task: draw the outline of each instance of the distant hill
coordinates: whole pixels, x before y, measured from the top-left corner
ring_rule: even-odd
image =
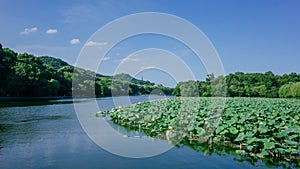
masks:
[[[155,89],[159,89],[167,95],[172,93],[173,89],[168,87],[158,86],[148,81],[139,80],[130,76],[130,75],[124,73],[113,76],[107,76],[89,71],[81,68],[77,68],[58,58],[47,56],[38,57],[31,54],[25,53],[19,54],[8,48],[3,48],[0,43],[0,97],[6,96],[19,97],[39,97],[72,96],[72,90],[76,92],[76,97],[100,97],[111,96],[113,92],[116,95],[139,95],[150,94]],[[95,93],[91,93],[91,89],[95,89]]]
[[[135,84],[146,85],[154,86],[156,84],[149,81],[145,81],[137,79],[133,77],[128,74],[124,73],[122,73],[112,76],[108,76],[97,73],[96,76],[97,77],[99,78],[104,77],[112,78],[123,81],[130,82]],[[41,56],[37,58],[44,64],[47,65],[57,71],[58,70],[63,67],[66,66],[74,67],[71,65],[59,58],[56,58],[48,56]]]
[[[132,77],[132,76],[129,75],[124,73],[122,73],[120,74],[114,75],[113,78],[125,81],[131,82],[137,84],[145,85],[149,85],[153,86],[156,84],[149,81],[140,80]]]
[[[137,79],[133,77],[128,74],[124,73],[122,73],[112,76],[108,76],[97,73],[96,76],[96,77],[100,78],[101,77],[106,77],[113,78],[118,80],[130,82],[135,84],[146,85],[154,86],[156,84],[149,81],[145,81]],[[63,67],[66,66],[74,67],[71,65],[59,58],[56,58],[48,56],[39,56],[41,57],[36,57],[45,65],[47,65],[57,71],[58,70]]]
[[[56,58],[48,56],[42,56],[37,58],[44,64],[48,65],[54,69],[57,70],[62,67],[65,66],[72,66],[70,65],[66,62],[58,58]]]

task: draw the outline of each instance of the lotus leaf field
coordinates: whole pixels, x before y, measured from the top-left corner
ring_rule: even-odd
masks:
[[[300,100],[294,99],[241,98],[210,98],[183,97],[179,98],[172,98],[138,103],[131,106],[118,107],[109,111],[99,112],[98,115],[107,115],[114,123],[137,130],[141,131],[150,136],[164,138],[173,144],[179,144],[183,142],[195,142],[213,144],[229,147],[242,155],[249,155],[261,158],[269,157],[287,160],[294,160],[299,161],[300,150],[299,146],[300,138]]]

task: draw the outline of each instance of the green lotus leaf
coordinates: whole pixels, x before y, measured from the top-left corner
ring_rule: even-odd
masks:
[[[264,142],[264,149],[268,150],[269,149],[273,149],[275,147],[275,143],[273,142]]]
[[[297,146],[298,145],[299,147],[299,142],[294,141],[290,140],[285,140],[284,142],[292,146]]]
[[[245,135],[243,132],[241,133],[239,133],[239,134],[235,140],[233,140],[239,142],[244,140],[246,136]]]
[[[246,143],[248,144],[252,144],[254,142],[258,141],[258,139],[254,137],[250,138],[249,138]]]
[[[231,126],[229,129],[230,133],[233,134],[237,134],[239,132],[235,127]]]
[[[206,130],[200,127],[197,127],[196,129],[199,136],[200,134],[200,136],[205,134],[206,132]]]
[[[264,149],[263,149],[260,154],[264,156],[266,156],[270,154]]]
[[[268,132],[268,127],[267,127],[264,125],[259,125],[258,131],[263,134]]]
[[[247,150],[252,151],[254,147],[255,146],[246,146]]]
[[[245,155],[246,153],[246,151],[244,150],[236,150],[235,152],[240,155]]]

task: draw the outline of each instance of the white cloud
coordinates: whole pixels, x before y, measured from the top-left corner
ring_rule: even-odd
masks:
[[[56,29],[49,29],[45,32],[48,34],[54,34],[58,32],[58,30]]]
[[[73,38],[75,39],[70,40],[70,44],[73,45],[79,44],[80,42],[81,41],[77,38]]]
[[[137,62],[141,61],[141,58],[128,57],[123,59],[122,58],[122,62]]]
[[[26,35],[37,31],[39,29],[37,27],[33,27],[31,28],[25,28],[24,31],[20,32],[21,35]]]
[[[112,62],[117,63],[122,62],[123,59],[116,59],[112,60]]]
[[[102,61],[105,61],[110,60],[110,57],[106,56],[102,58]]]
[[[140,68],[144,70],[147,69],[155,69],[159,70],[159,68],[155,66],[143,66]]]
[[[90,41],[86,43],[85,46],[104,46],[108,44],[108,42],[100,42]]]

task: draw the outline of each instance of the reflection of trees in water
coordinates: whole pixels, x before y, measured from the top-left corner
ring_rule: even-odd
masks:
[[[12,114],[16,112],[7,112],[3,111],[0,115],[0,151],[5,147],[10,144],[24,144],[29,140],[36,140],[40,135],[41,130],[42,129],[37,126],[42,122],[57,120],[69,119],[72,117],[60,115],[38,115],[27,113],[21,114]],[[18,111],[22,111],[22,109],[18,109]]]
[[[252,156],[248,154],[241,155],[238,150],[232,148],[228,145],[218,145],[214,143],[210,144],[208,143],[210,142],[209,138],[205,138],[206,141],[193,140],[183,139],[183,135],[174,135],[174,128],[169,127],[165,134],[161,133],[156,135],[148,131],[143,131],[138,128],[130,126],[125,127],[111,122],[112,126],[118,126],[118,131],[123,130],[129,133],[133,133],[137,134],[136,132],[142,132],[151,137],[158,139],[162,139],[167,140],[169,144],[173,144],[177,148],[184,146],[186,146],[198,152],[202,152],[205,155],[209,156],[214,155],[223,156],[230,156],[228,155],[234,156],[234,161],[241,163],[248,163],[255,167],[263,167],[272,168],[276,167],[289,168],[300,168],[299,158],[292,161],[286,161],[282,159],[276,158],[259,158],[255,156]],[[132,135],[128,137],[133,137]],[[184,130],[179,130],[182,131]]]
[[[0,132],[2,136],[2,133],[5,133],[6,130],[8,130],[8,124],[0,124]],[[1,138],[1,137],[0,136],[0,138]]]
[[[8,124],[0,124],[0,151],[4,146],[5,142],[5,138],[4,137],[5,133],[7,133],[10,127],[10,125]]]
[[[82,100],[74,100],[66,98],[67,99],[61,99],[58,97],[59,98],[54,98],[50,99],[46,98],[6,98],[8,99],[2,102],[1,103],[0,107],[7,107],[24,106],[32,106],[45,105],[62,104],[69,104],[75,102],[79,102]]]
[[[0,133],[1,134],[0,139],[2,142],[0,143],[2,148],[8,145],[9,144],[16,144],[14,143],[21,144],[25,144],[24,139],[29,140],[34,140],[37,135],[35,127],[36,127],[35,122],[37,122],[36,118],[34,119],[30,117],[26,117],[26,118],[18,120],[15,120],[8,122],[10,124],[5,124],[5,123],[0,125],[1,126]]]
[[[292,161],[284,161],[283,159],[273,158],[260,158],[247,154],[243,155],[239,154],[236,150],[231,149],[227,146],[218,145],[214,144],[203,143],[201,144],[195,141],[183,140],[180,142],[182,146],[183,145],[188,147],[196,151],[204,153],[204,155],[211,155],[216,154],[220,156],[226,156],[230,155],[235,156],[234,161],[241,163],[245,163],[244,162],[248,163],[253,166],[258,167],[266,167],[271,168],[275,167],[290,168],[299,168],[300,166],[299,159],[296,159]]]

